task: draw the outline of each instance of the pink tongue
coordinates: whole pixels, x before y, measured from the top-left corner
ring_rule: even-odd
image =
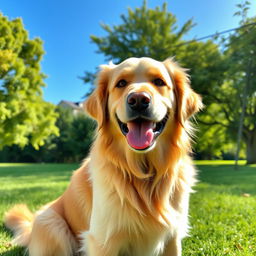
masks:
[[[132,121],[133,122],[128,122],[127,124],[129,131],[127,135],[126,136],[128,142],[130,146],[136,149],[144,149],[150,146],[152,143],[154,137],[153,128],[154,123],[149,121],[138,122]]]

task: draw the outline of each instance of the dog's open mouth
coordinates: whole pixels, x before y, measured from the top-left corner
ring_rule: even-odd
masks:
[[[153,122],[153,121],[142,118],[138,118],[130,121],[126,123],[121,122],[120,119],[116,116],[117,119],[121,130],[122,132],[126,138],[128,143],[133,149],[140,150],[145,150],[151,147],[154,143],[156,139],[162,132],[168,119],[168,112],[165,117],[159,122]]]

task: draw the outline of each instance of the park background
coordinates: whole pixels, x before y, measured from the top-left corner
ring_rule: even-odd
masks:
[[[67,185],[70,176],[87,154],[93,139],[96,124],[83,113],[82,103],[93,89],[93,82],[99,65],[111,61],[118,63],[130,56],[146,56],[161,60],[173,56],[183,67],[188,68],[192,88],[202,96],[205,107],[193,121],[196,131],[193,156],[199,171],[199,183],[196,188],[198,192],[192,196],[191,209],[192,236],[184,241],[184,255],[255,255],[256,249],[255,207],[256,179],[256,1],[238,1],[134,1],[72,1],[5,1],[0,2],[0,163],[0,199],[0,217],[14,203],[26,203],[34,210],[61,194]],[[0,225],[0,255],[22,255],[22,249],[10,246],[10,233]]]

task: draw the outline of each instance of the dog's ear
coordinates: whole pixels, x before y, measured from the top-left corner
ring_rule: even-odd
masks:
[[[170,58],[163,62],[173,82],[174,86],[174,90],[176,98],[176,114],[178,119],[182,124],[194,114],[200,110],[203,106],[201,96],[196,93],[191,89],[190,85],[190,81],[185,69],[182,68]]]
[[[96,88],[84,103],[84,108],[87,113],[94,119],[98,122],[98,127],[102,127],[102,126],[106,121],[108,117],[108,109],[107,105],[108,99],[108,88],[107,90],[108,85],[111,68],[110,65],[102,65],[101,67],[100,65],[100,70],[95,81]]]

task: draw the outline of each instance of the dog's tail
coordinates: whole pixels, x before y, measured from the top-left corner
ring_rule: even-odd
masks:
[[[27,207],[26,205],[21,204],[15,206],[11,209],[5,214],[5,218],[4,220],[5,226],[14,232],[14,238],[13,243],[17,245],[24,246],[28,246],[30,239],[31,232],[34,219],[34,216]]]

